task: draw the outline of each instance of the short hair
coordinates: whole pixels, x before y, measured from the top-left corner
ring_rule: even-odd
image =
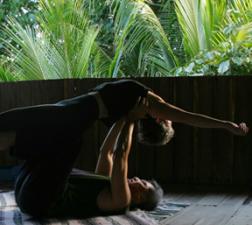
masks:
[[[167,144],[172,138],[174,135],[174,130],[171,125],[167,125],[164,121],[157,122],[156,119],[153,118],[149,116],[147,118],[141,119],[138,121],[137,128],[138,126],[137,138],[138,142],[147,145],[155,146],[159,146]]]
[[[148,180],[148,182],[152,184],[154,188],[150,188],[145,194],[144,192],[144,201],[141,203],[134,206],[135,208],[139,208],[140,209],[149,211],[154,210],[162,199],[164,193],[162,187],[155,181],[157,180]]]

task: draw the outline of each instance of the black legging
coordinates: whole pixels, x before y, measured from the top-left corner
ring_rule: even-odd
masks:
[[[50,212],[50,208],[61,198],[63,198],[64,193],[64,189],[67,188],[67,180],[70,173],[73,167],[75,160],[78,155],[79,151],[78,142],[74,147],[72,142],[71,146],[66,146],[59,151],[55,154],[48,155],[47,156],[25,161],[16,180],[15,185],[15,197],[17,204],[20,208],[22,212],[27,213],[33,216],[42,217],[47,216]]]
[[[0,131],[17,131],[21,129],[39,129],[40,127],[48,129],[54,129],[58,126],[67,125],[79,125],[77,124],[72,124],[75,122],[88,122],[90,118],[94,119],[98,119],[98,107],[94,97],[89,95],[82,95],[77,97],[60,101],[54,104],[47,104],[32,106],[15,108],[4,112],[0,113]]]
[[[28,107],[18,108],[4,112],[0,114],[0,131],[16,131],[17,133],[14,155],[19,158],[26,159],[17,178],[15,186],[15,195],[17,203],[21,210],[34,216],[41,216],[46,215],[48,211],[55,201],[63,195],[67,183],[67,179],[72,169],[75,160],[80,150],[81,142],[81,133],[98,118],[98,107],[94,97],[88,95],[84,95],[79,97],[61,101],[55,104],[43,105]]]

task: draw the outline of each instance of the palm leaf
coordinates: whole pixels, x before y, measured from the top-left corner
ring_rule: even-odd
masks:
[[[179,22],[181,26],[182,31],[184,40],[184,45],[185,51],[188,57],[191,58],[195,56],[200,52],[206,50],[211,50],[213,46],[212,45],[212,40],[216,34],[220,23],[222,23],[225,14],[226,2],[225,0],[176,0],[176,10]]]
[[[200,12],[200,8],[199,1],[197,0],[177,0],[176,3],[176,11],[179,22],[182,30],[184,40],[184,48],[187,55],[191,57],[197,54],[201,50],[206,48],[205,33],[204,29],[203,28],[202,20],[199,10]]]
[[[158,19],[153,11],[145,1],[134,1],[124,0],[119,3],[117,1],[117,8],[115,22],[116,31],[115,40],[116,50],[114,59],[111,67],[111,71],[115,77],[117,71],[116,69],[120,65],[120,61],[123,56],[128,56],[123,60],[127,61],[126,60],[134,55],[138,66],[135,70],[140,76],[144,74],[146,66],[144,64],[146,56],[151,49],[154,45],[158,45],[162,50],[162,58],[165,60],[167,69],[171,69],[177,64],[177,60],[172,51],[167,37]],[[138,49],[139,54],[137,56],[135,53],[135,49]]]
[[[15,56],[15,64],[14,68],[18,74],[19,73],[24,74],[26,79],[55,79],[60,78],[60,74],[57,70],[57,68],[62,68],[64,64],[62,60],[54,47],[50,43],[50,41],[45,38],[41,32],[36,33],[34,30],[28,27],[24,29],[14,18],[9,18],[8,24],[3,31],[13,40],[15,44],[7,42],[5,43],[8,49],[6,50],[13,56]],[[59,65],[55,67],[52,60],[56,58]],[[38,38],[38,34],[40,35]]]
[[[109,77],[109,70],[111,62],[111,59],[105,51],[99,45],[99,43],[95,43],[93,48],[92,49],[91,56],[89,60],[89,68],[88,68],[90,75],[90,77]],[[121,74],[121,71],[118,72]]]
[[[58,49],[64,59],[66,66],[67,66],[66,77],[83,77],[88,76],[89,60],[91,56],[92,48],[94,47],[95,41],[99,31],[99,28],[91,25],[86,10],[83,5],[83,1],[78,0],[72,1],[63,1],[55,0],[49,1],[45,0],[41,0],[42,13],[41,18],[41,23],[47,28],[47,32],[55,42],[58,42]]]
[[[19,80],[19,78],[16,74],[12,72],[12,69],[10,64],[2,61],[0,61],[0,81],[6,82],[15,81]]]
[[[219,26],[224,23],[222,22],[224,21],[227,8],[227,4],[226,0],[206,0],[201,2],[202,21],[206,37],[207,47],[208,51],[209,50],[213,49],[214,47],[212,40],[215,39],[215,35],[219,30]]]
[[[252,22],[250,22],[248,23],[243,25],[239,27],[237,31],[237,35],[233,36],[233,42],[237,44],[241,44],[247,47],[251,47],[252,45]]]
[[[234,45],[239,45],[242,43],[246,43],[247,46],[250,41],[251,44],[251,32],[252,10],[252,0],[242,1],[244,0],[233,0],[231,4],[230,5],[229,9],[224,17],[225,18],[222,24],[219,28],[219,30],[216,34],[215,38],[213,40],[214,46],[218,46],[220,42],[232,41]]]
[[[35,29],[28,27],[24,28],[14,19],[9,19],[8,25],[2,30],[13,39],[12,43],[6,42],[6,47],[9,54],[15,58],[13,67],[16,73],[23,75],[22,79],[52,79],[76,77],[94,76],[104,73],[105,69],[105,65],[108,67],[109,58],[102,50],[96,42],[96,38],[100,28],[92,25],[91,24],[81,0],[69,1],[53,0],[49,1],[45,0],[40,0],[41,11],[39,17],[38,15],[40,27]],[[101,63],[101,65],[94,65],[94,63]]]

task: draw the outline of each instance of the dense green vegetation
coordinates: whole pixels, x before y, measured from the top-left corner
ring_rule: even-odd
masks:
[[[21,80],[96,77],[160,76],[207,75],[243,75],[250,74],[252,69],[252,0],[245,1],[241,0],[162,0],[156,1],[132,0],[108,0],[104,1],[94,0],[21,0],[9,1],[1,2],[0,11],[1,29],[0,52],[1,56],[0,65],[0,79],[4,81]]]

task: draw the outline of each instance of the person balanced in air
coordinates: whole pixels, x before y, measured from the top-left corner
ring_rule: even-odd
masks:
[[[59,101],[53,104],[47,104],[11,109],[0,114],[0,145],[4,148],[10,146],[11,153],[14,157],[25,160],[15,183],[15,196],[18,205],[23,212],[40,217],[55,217],[59,216],[76,217],[87,217],[97,215],[120,213],[131,206],[148,209],[152,209],[156,206],[162,195],[162,191],[159,185],[155,182],[146,181],[139,178],[127,179],[128,165],[127,161],[131,146],[133,129],[136,125],[138,142],[155,145],[166,144],[172,137],[174,133],[171,122],[176,122],[203,128],[218,128],[227,130],[236,135],[246,135],[249,129],[244,122],[237,124],[230,121],[222,120],[205,115],[187,111],[166,102],[149,88],[135,80],[120,80],[111,82],[106,82],[94,88],[87,93],[76,97]],[[91,126],[97,120],[101,120],[106,124],[112,126],[102,146],[96,169],[96,174],[71,174],[75,160],[81,148],[88,148],[82,141],[82,135],[87,128]]]

